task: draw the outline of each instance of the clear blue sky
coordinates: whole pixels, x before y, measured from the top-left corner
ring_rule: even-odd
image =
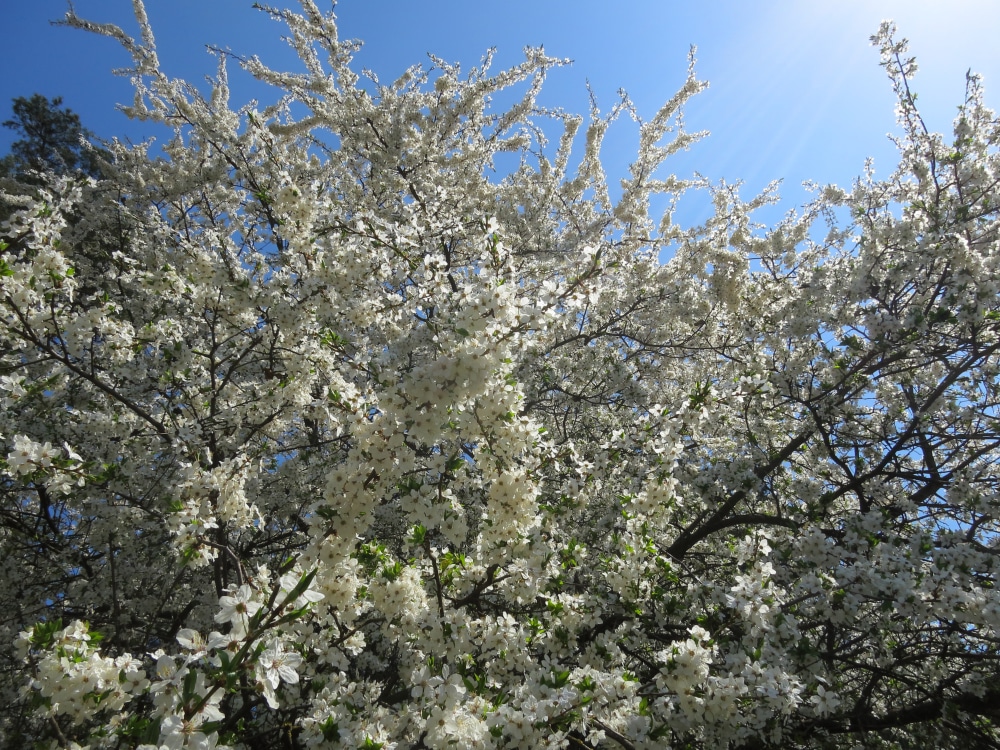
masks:
[[[573,66],[552,72],[543,102],[583,113],[587,107],[586,80],[590,82],[600,102],[610,108],[620,87],[628,90],[642,116],[651,116],[683,81],[689,45],[698,45],[698,74],[712,85],[688,107],[688,129],[709,129],[713,134],[669,168],[684,177],[694,169],[713,179],[746,180],[746,195],[774,179],[784,179],[785,208],[802,198],[797,186],[805,179],[848,185],[862,170],[865,156],[872,156],[881,175],[894,165],[894,152],[885,135],[895,128],[891,90],[868,39],[883,18],[894,18],[922,67],[915,84],[929,126],[946,131],[964,93],[964,73],[969,67],[985,76],[987,101],[1000,103],[1000,2],[993,0],[806,0],[673,2],[666,0],[506,0],[497,4],[461,0],[343,0],[336,6],[342,35],[366,41],[358,62],[388,81],[430,52],[469,67],[490,47],[497,47],[499,65],[518,62],[523,46],[544,44],[548,54],[575,59]],[[112,76],[111,69],[128,65],[128,56],[111,40],[48,24],[65,13],[64,0],[0,0],[0,20],[5,38],[0,63],[0,119],[8,118],[11,98],[36,93],[62,97],[90,129],[104,137],[127,136],[136,140],[152,133],[146,125],[129,122],[114,106],[131,99],[128,80]],[[283,28],[244,0],[146,0],[162,64],[168,74],[199,82],[216,67],[204,45],[213,44],[243,55],[257,54],[274,67],[294,67],[296,59],[279,39]],[[92,21],[117,23],[135,35],[130,0],[76,0],[77,14]],[[613,184],[624,170],[636,142],[636,126],[622,120],[609,137],[606,149]],[[233,102],[236,106],[253,97],[267,102],[274,94],[233,70]],[[9,130],[0,128],[0,153],[6,151],[12,138]]]

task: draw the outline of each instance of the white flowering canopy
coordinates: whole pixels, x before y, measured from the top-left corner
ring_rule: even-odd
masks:
[[[900,167],[889,179],[818,191],[815,202],[767,231],[750,216],[770,195],[744,202],[732,186],[712,187],[714,216],[692,229],[650,211],[692,185],[661,173],[666,159],[698,138],[680,128],[680,106],[703,86],[694,77],[640,129],[639,153],[619,191],[609,190],[598,153],[612,116],[541,112],[535,98],[554,60],[535,49],[514,69],[415,67],[389,86],[359,78],[332,16],[301,0],[301,12],[279,11],[306,72],[281,74],[251,57],[242,67],[287,94],[276,107],[230,109],[224,63],[208,96],[162,72],[140,0],[141,41],[69,14],[67,23],[115,37],[133,54],[136,95],[130,114],[177,128],[161,157],[117,142],[102,180],[54,176],[2,229],[0,272],[0,544],[1,744],[7,747],[178,748],[454,748],[995,747],[1000,740],[1000,498],[1000,234],[1000,127],[972,76],[951,138],[926,132],[909,89],[915,67],[888,25],[875,37],[899,101]],[[520,165],[498,178],[493,161],[506,152]]]

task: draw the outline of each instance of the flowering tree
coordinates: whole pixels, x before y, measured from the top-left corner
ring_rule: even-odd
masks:
[[[950,141],[925,130],[908,87],[915,67],[886,25],[875,38],[899,101],[901,165],[888,180],[822,190],[812,204],[765,233],[750,217],[771,195],[744,202],[731,186],[710,187],[715,214],[690,230],[650,214],[651,195],[678,196],[690,183],[658,174],[666,158],[698,137],[680,129],[680,106],[703,86],[694,76],[651,120],[640,122],[640,151],[618,194],[609,189],[598,155],[611,116],[541,112],[534,101],[553,59],[534,49],[512,70],[414,67],[391,85],[360,81],[332,17],[303,0],[301,13],[268,10],[287,24],[305,73],[277,73],[252,57],[242,67],[288,94],[271,109],[229,108],[224,57],[208,97],[161,72],[141,2],[135,1],[142,39],[68,15],[67,23],[117,38],[133,55],[137,97],[129,113],[177,128],[163,158],[117,143],[104,180],[53,175],[39,198],[4,227],[0,296],[3,456],[0,582],[4,745],[101,748],[994,747],[1000,736],[998,541],[1000,128],[972,76]],[[522,96],[508,111],[492,111],[489,97],[512,88]],[[520,167],[492,180],[495,157],[519,154]],[[553,121],[563,132],[554,149],[544,139]]]

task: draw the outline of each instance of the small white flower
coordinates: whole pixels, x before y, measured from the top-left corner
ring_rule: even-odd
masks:
[[[221,596],[219,602],[221,611],[215,615],[215,621],[219,623],[231,622],[234,630],[240,633],[245,633],[249,625],[250,620],[262,606],[259,602],[253,601],[254,592],[249,586],[244,584],[228,595]]]
[[[83,463],[82,457],[76,452],[73,449],[67,442],[63,442],[63,446],[69,459],[75,461]]]
[[[281,643],[277,641],[262,653],[259,660],[259,666],[263,672],[263,679],[273,689],[277,689],[281,681],[291,684],[299,683],[299,676],[296,669],[302,662],[302,658],[298,653],[284,651]]]
[[[38,457],[38,452],[39,446],[26,436],[22,435],[17,435],[14,439],[14,449],[8,453],[7,459],[7,463],[10,469],[15,475],[22,474],[27,474],[33,471],[35,463]]]
[[[817,686],[817,693],[809,699],[815,705],[817,714],[824,716],[828,714],[837,708],[841,702],[839,696],[833,691],[828,690],[822,685]]]
[[[177,642],[185,648],[193,652],[197,656],[205,653],[206,647],[206,642],[203,636],[199,632],[189,628],[184,628],[178,631],[176,638]]]

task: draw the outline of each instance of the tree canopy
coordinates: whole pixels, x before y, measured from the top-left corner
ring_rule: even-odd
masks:
[[[22,136],[12,143],[10,153],[0,161],[0,174],[23,180],[36,180],[33,174],[47,172],[57,174],[79,171],[94,178],[100,177],[98,150],[84,146],[94,135],[82,126],[79,116],[68,108],[62,107],[62,97],[56,97],[51,100],[40,94],[34,94],[30,98],[18,97],[14,99],[12,109],[13,118],[1,124]]]
[[[814,201],[770,228],[753,221],[774,192],[744,200],[735,186],[667,175],[668,157],[699,139],[682,128],[681,107],[703,88],[692,66],[684,86],[640,127],[639,153],[616,190],[600,165],[601,140],[627,101],[607,115],[544,110],[535,103],[547,72],[563,62],[531,49],[517,67],[495,72],[488,57],[467,73],[439,59],[384,85],[353,70],[354,42],[340,39],[334,16],[303,0],[300,12],[264,9],[286,23],[304,72],[273,71],[251,57],[242,66],[286,95],[272,107],[230,106],[225,57],[207,94],[162,72],[141,2],[135,3],[142,39],[68,15],[66,23],[117,38],[131,53],[137,94],[129,113],[176,129],[159,156],[146,145],[110,144],[110,168],[100,175],[49,166],[33,202],[4,224],[0,246],[0,433],[5,457],[0,485],[0,693],[0,737],[7,746],[119,748],[926,748],[995,748],[1000,741],[999,538],[1000,126],[973,74],[949,137],[926,130],[911,91],[915,65],[889,23],[874,37],[898,103],[900,164],[889,178],[817,189]],[[715,212],[704,224],[687,228],[674,221],[675,199],[690,188],[709,191]],[[515,154],[519,165],[497,178],[498,155]]]

